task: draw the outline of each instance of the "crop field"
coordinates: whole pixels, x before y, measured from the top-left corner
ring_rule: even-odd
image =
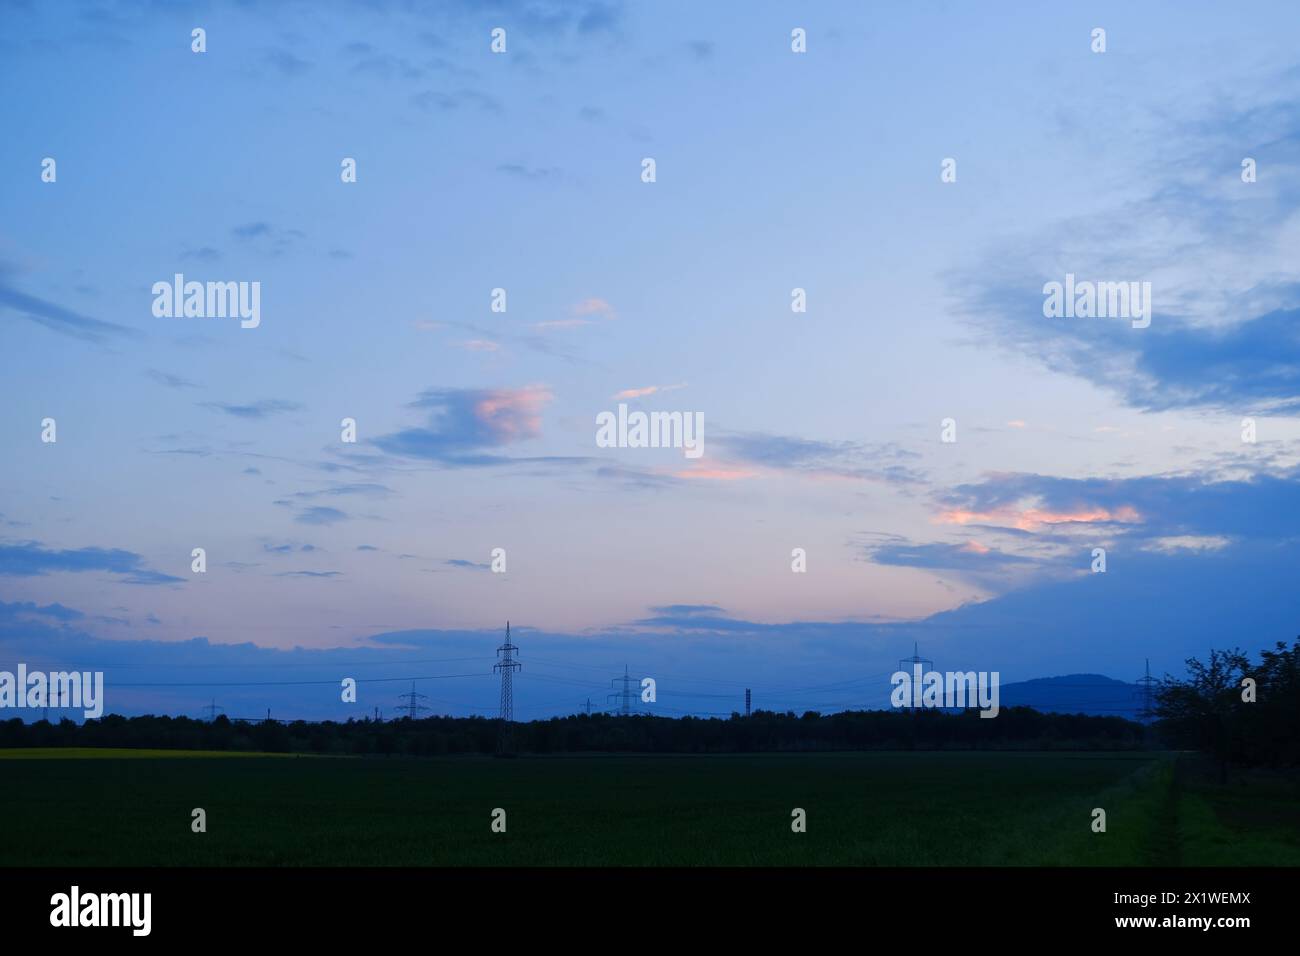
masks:
[[[222,866],[853,865],[1248,865],[1300,863],[1300,791],[1293,776],[1211,785],[1173,755],[1145,753],[1042,753],[936,752],[705,756],[600,756],[381,758],[238,755],[164,751],[0,750],[0,866]],[[1093,808],[1106,810],[1106,833],[1092,832]],[[192,810],[206,812],[206,833],[192,832]],[[791,830],[796,808],[806,815],[806,833]],[[493,832],[494,810],[503,810],[505,832]]]

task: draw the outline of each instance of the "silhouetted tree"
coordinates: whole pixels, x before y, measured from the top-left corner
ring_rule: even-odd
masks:
[[[1188,677],[1184,681],[1167,676],[1160,681],[1155,692],[1155,714],[1160,719],[1162,732],[1180,744],[1212,755],[1218,766],[1220,782],[1226,781],[1228,765],[1234,754],[1234,736],[1242,731],[1245,715],[1241,708],[1252,706],[1242,699],[1242,683],[1250,668],[1249,660],[1241,650],[1236,649],[1229,651],[1210,650],[1207,663],[1191,657],[1187,659]]]

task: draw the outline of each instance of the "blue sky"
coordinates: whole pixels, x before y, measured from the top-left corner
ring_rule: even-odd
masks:
[[[1294,637],[1300,616],[1287,572],[1300,554],[1300,303],[1296,271],[1300,154],[1294,5],[1141,4],[1042,5],[543,2],[8,5],[0,7],[0,83],[4,88],[0,189],[0,658],[107,669],[109,710],[191,712],[216,695],[230,708],[347,717],[328,681],[369,675],[356,711],[392,706],[410,676],[452,713],[495,709],[490,660],[509,617],[526,666],[515,687],[521,717],[571,711],[627,666],[659,680],[662,713],[730,711],[747,685],[770,706],[882,704],[890,671],[916,640],[937,665],[1000,671],[1006,681],[1089,670],[1127,679],[1217,646],[1265,647]],[[1153,323],[1043,318],[1042,285],[1065,276],[1153,283]],[[637,410],[703,413],[706,453],[596,446],[595,417],[622,402]],[[262,322],[154,316],[151,287],[179,272],[191,280],[260,282]],[[1107,574],[1090,573],[1093,548],[1107,549]],[[792,28],[807,30],[808,53],[790,52]],[[358,442],[340,442],[342,418],[357,420]],[[507,53],[490,52],[492,28],[507,30]],[[207,30],[207,53],[191,52],[192,28]],[[506,549],[507,574],[490,571],[492,549]],[[957,159],[957,182],[939,181],[944,158]],[[807,290],[807,313],[790,311],[794,287]],[[807,550],[807,573],[791,573],[794,547]],[[1242,418],[1256,419],[1257,442],[1241,442]],[[1107,30],[1106,53],[1090,50],[1093,27]],[[357,182],[340,181],[343,158],[357,160]],[[952,417],[958,441],[940,442],[940,420]],[[40,441],[44,418],[57,420],[57,443]],[[1242,158],[1257,160],[1258,181],[1242,182]],[[507,290],[507,312],[491,311],[492,289]],[[190,571],[195,547],[207,551],[207,573]],[[41,182],[43,158],[57,160],[57,181]],[[644,157],[656,159],[657,181],[640,181]]]

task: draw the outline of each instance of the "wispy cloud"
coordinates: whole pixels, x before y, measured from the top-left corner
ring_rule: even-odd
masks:
[[[563,175],[558,167],[533,167],[517,163],[500,164],[496,167],[497,171],[511,177],[533,182],[552,181],[559,179]]]
[[[634,399],[644,397],[658,393],[681,389],[686,387],[685,382],[673,385],[653,385],[622,390],[613,395],[611,399],[617,401]]]
[[[286,77],[296,77],[304,74],[312,69],[313,64],[300,58],[288,49],[276,48],[267,52],[264,57],[264,62]]]
[[[303,406],[297,403],[285,400],[265,399],[248,404],[237,404],[221,402],[209,402],[197,403],[202,407],[221,412],[239,418],[255,420],[265,419],[275,415],[300,410]]]
[[[301,499],[312,499],[324,496],[333,497],[353,495],[377,498],[384,498],[394,494],[393,489],[378,482],[350,482],[330,485],[324,488],[308,491],[295,492],[289,497]]]
[[[451,112],[466,108],[471,108],[488,113],[500,113],[502,109],[499,101],[494,97],[484,92],[470,88],[461,88],[450,92],[434,90],[427,90],[414,94],[410,99],[411,104],[423,112]]]
[[[22,544],[0,545],[0,576],[19,577],[43,576],[51,573],[64,572],[71,573],[104,572],[119,576],[123,583],[152,585],[178,583],[184,579],[145,568],[141,555],[122,549],[106,549],[91,547],[76,549],[51,550],[36,542],[27,542]]]
[[[60,334],[97,344],[125,338],[139,337],[141,333],[128,327],[86,316],[43,299],[22,292],[5,283],[0,269],[0,307]]]
[[[198,384],[176,375],[160,371],[156,369],[148,369],[144,374],[149,378],[158,383],[167,387],[176,389],[201,388]]]
[[[231,232],[235,239],[242,243],[248,244],[272,256],[278,256],[288,251],[297,243],[306,238],[306,234],[301,230],[294,228],[285,228],[263,220],[257,220],[238,225],[232,228]]]
[[[1300,198],[1300,116],[1293,103],[1300,90],[1300,70],[1270,78],[1254,104],[1248,91],[1237,91],[1243,102],[1188,103],[1181,108],[1198,111],[1190,120],[1164,115],[1148,140],[1159,145],[1153,160],[1176,157],[1143,195],[1097,206],[1096,212],[1052,223],[1002,243],[950,278],[955,300],[978,334],[977,344],[1027,354],[1046,368],[1091,382],[1141,410],[1208,408],[1242,414],[1251,411],[1290,413],[1300,410],[1300,287],[1294,267],[1294,212]],[[1068,272],[1085,281],[1151,281],[1153,303],[1150,327],[1135,329],[1124,319],[1045,318],[1043,284],[1063,280]],[[1274,177],[1251,184],[1240,182],[1236,163],[1242,155],[1267,155]]]
[[[827,441],[757,432],[737,432],[716,434],[712,439],[713,446],[719,448],[732,460],[768,469],[792,472],[819,479],[858,480],[910,486],[923,485],[927,480],[926,475],[908,463],[919,459],[919,455],[894,443],[868,444],[849,441]]]
[[[462,559],[446,559],[443,564],[459,568],[475,570],[491,570],[491,565],[487,563],[480,563]]]
[[[300,523],[312,525],[329,525],[348,520],[348,514],[336,508],[325,506],[312,506],[296,514],[294,520]]]
[[[572,311],[576,317],[584,317],[595,316],[606,319],[612,319],[617,317],[617,313],[614,307],[607,301],[598,297],[589,297],[574,305]]]

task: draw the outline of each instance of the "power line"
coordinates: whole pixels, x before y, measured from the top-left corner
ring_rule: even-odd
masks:
[[[206,682],[150,682],[114,683],[115,687],[145,688],[150,687],[230,687],[339,685],[339,678],[325,680]],[[357,683],[377,683],[413,680],[431,680],[487,676],[480,672],[472,673],[413,677],[359,678],[355,679]]]
[[[160,664],[145,661],[125,662],[90,663],[78,661],[78,670],[103,670],[136,667],[147,667],[165,669],[223,669],[228,670],[263,669],[312,668],[350,666],[401,666],[413,664],[479,661],[492,660],[484,656],[466,657],[373,660],[369,661],[325,661],[320,663],[302,662],[267,663],[180,663]],[[0,661],[0,665],[14,666],[24,662],[30,669],[35,664],[31,658],[20,661]],[[64,662],[46,660],[39,662],[43,668],[50,669],[64,666]]]

